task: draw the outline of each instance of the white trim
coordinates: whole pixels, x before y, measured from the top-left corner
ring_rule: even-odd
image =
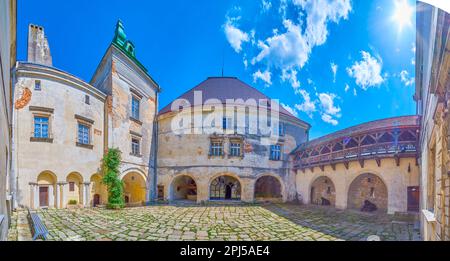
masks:
[[[431,223],[436,222],[436,218],[434,213],[428,210],[424,209],[422,209],[422,213],[427,222]]]

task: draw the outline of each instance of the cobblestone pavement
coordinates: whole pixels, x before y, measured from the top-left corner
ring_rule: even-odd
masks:
[[[384,215],[371,215],[347,211],[342,211],[317,207],[285,204],[263,205],[159,205],[143,207],[127,208],[123,210],[89,209],[39,210],[39,214],[49,230],[49,240],[213,240],[217,241],[230,240],[366,240],[369,235],[378,235],[383,240],[420,240],[419,235],[412,222],[404,218]],[[29,240],[29,228],[28,231],[18,231],[15,239],[19,240]],[[19,210],[18,215],[17,227],[25,225],[19,222],[26,214],[26,210]],[[11,235],[10,240],[14,239]]]

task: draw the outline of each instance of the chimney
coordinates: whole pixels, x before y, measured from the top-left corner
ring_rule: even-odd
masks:
[[[52,55],[51,57],[48,41],[45,35],[43,27],[31,24],[29,25],[28,44],[28,54],[27,58],[28,62],[40,64],[48,66],[52,66]]]

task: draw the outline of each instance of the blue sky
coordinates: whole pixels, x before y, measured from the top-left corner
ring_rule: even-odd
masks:
[[[113,37],[115,24],[119,18],[123,21],[128,38],[135,44],[137,57],[148,69],[151,75],[163,88],[160,98],[160,108],[208,77],[220,75],[223,59],[225,76],[236,76],[273,98],[277,99],[295,114],[312,125],[311,138],[316,137],[357,124],[381,118],[415,114],[415,103],[412,98],[414,93],[415,19],[414,12],[408,12],[408,6],[414,11],[415,1],[403,0],[394,1],[340,0],[264,0],[242,1],[231,0],[161,1],[38,1],[24,0],[18,2],[18,60],[26,60],[27,25],[32,23],[44,26],[49,40],[54,66],[89,81],[95,69]]]

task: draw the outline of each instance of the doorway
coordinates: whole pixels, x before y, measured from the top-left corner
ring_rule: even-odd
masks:
[[[48,207],[48,202],[49,196],[48,192],[49,188],[46,186],[40,186],[39,189],[39,203],[40,207]]]
[[[100,204],[100,196],[99,194],[95,194],[93,200],[93,206],[95,207]]]
[[[407,188],[407,211],[416,212],[420,211],[419,210],[419,206],[420,196],[419,187],[417,186],[412,186]]]

